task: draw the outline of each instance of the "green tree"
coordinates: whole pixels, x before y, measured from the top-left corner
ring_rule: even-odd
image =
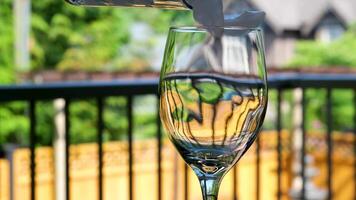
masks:
[[[33,2],[32,31],[32,53],[33,57],[32,62],[33,69],[54,68],[58,67],[62,70],[115,70],[115,60],[125,59],[118,51],[120,47],[131,43],[129,30],[132,23],[139,21],[150,24],[153,29],[156,33],[161,33],[168,30],[169,24],[173,21],[187,21],[190,17],[187,12],[165,11],[154,9],[147,9],[144,13],[142,9],[116,8],[92,8],[74,7],[61,1],[44,0],[40,2],[36,1]]]
[[[192,24],[192,17],[190,12],[184,11],[174,11],[154,9],[130,8],[97,8],[75,7],[65,3],[65,1],[41,0],[43,1],[32,1],[31,32],[30,48],[31,52],[31,66],[33,70],[46,69],[54,69],[71,70],[75,69],[88,70],[98,70],[107,69],[114,70],[111,65],[116,60],[124,58],[117,52],[120,47],[131,43],[129,30],[131,25],[135,22],[143,22],[149,24],[158,35],[167,32],[170,25],[177,24]],[[2,72],[5,67],[13,69],[13,24],[12,0],[3,0],[0,4],[0,65]]]
[[[296,54],[288,66],[291,67],[341,67],[356,68],[356,26],[351,26],[345,34],[338,39],[329,43],[325,43],[318,41],[299,41],[296,48]],[[353,122],[353,106],[352,91],[338,90],[333,91],[332,102],[334,118],[334,128],[342,130],[351,130]],[[320,90],[312,90],[307,95],[309,99],[309,106],[307,110],[308,122],[309,127],[313,127],[313,124],[316,120],[326,123],[326,111],[325,107],[326,103],[321,97],[325,96],[325,93],[320,93]]]
[[[120,52],[120,48],[133,44],[129,29],[134,22],[142,22],[150,25],[155,34],[163,34],[167,32],[169,26],[182,24],[186,25],[193,24],[191,12],[151,9],[111,8],[95,8],[75,7],[67,4],[62,0],[56,1],[50,0],[32,1],[31,32],[30,46],[31,58],[31,70],[38,70],[48,69],[59,70],[122,70],[123,65],[125,70],[130,70],[127,66],[127,55]],[[29,122],[28,117],[28,105],[22,101],[0,105],[0,144],[11,142],[19,144],[23,146],[28,145]],[[14,49],[12,0],[1,0],[0,5],[0,84],[10,84],[16,82],[16,70],[14,66]],[[96,107],[94,101],[80,101],[72,103],[71,110],[71,138],[73,143],[88,142],[95,140],[96,136]],[[105,120],[106,124],[105,131],[105,140],[115,140],[124,139],[127,133],[126,102],[124,98],[109,98],[106,102]],[[39,145],[50,145],[53,139],[54,127],[53,117],[55,113],[52,102],[39,102],[37,108],[37,141]],[[155,120],[154,114],[137,113],[134,118],[138,128],[134,130],[140,133],[139,138],[151,136],[156,132],[152,126]]]
[[[0,4],[0,84],[4,84],[9,83],[14,81],[14,75],[12,67],[14,63],[13,48],[14,44],[13,43],[13,30],[12,26],[13,22],[12,17],[12,0],[3,0]]]
[[[356,67],[356,55],[355,51],[356,47],[356,25],[350,27],[348,31],[340,38],[336,40],[329,43],[326,43],[318,41],[302,41],[298,42],[296,49],[296,55],[289,64],[289,66],[294,67],[300,67],[304,66],[309,67],[315,66],[318,67],[323,66],[328,67],[333,66]]]

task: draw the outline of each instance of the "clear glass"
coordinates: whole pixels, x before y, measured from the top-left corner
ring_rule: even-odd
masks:
[[[261,30],[235,27],[227,27],[215,28],[209,31],[203,28],[187,27],[183,28],[171,28],[168,36],[160,80],[160,111],[161,119],[170,139],[186,162],[194,171],[199,179],[204,200],[217,200],[219,185],[224,175],[231,169],[250,147],[257,136],[264,119],[267,105],[267,88],[263,38]]]

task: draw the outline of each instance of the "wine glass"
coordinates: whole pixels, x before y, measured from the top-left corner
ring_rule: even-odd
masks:
[[[185,161],[193,170],[199,179],[204,200],[217,200],[219,186],[224,175],[231,169],[250,147],[256,138],[263,122],[267,105],[267,89],[266,72],[262,31],[258,28],[228,27],[217,27],[210,29],[199,27],[182,27],[170,29],[167,41],[160,79],[160,113],[161,119],[170,139]]]

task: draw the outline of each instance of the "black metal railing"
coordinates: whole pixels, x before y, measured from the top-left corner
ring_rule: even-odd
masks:
[[[30,150],[31,200],[34,200],[36,195],[35,172],[35,153],[37,116],[35,111],[37,102],[40,101],[61,98],[65,99],[65,154],[66,184],[66,199],[70,200],[69,157],[70,131],[71,127],[70,114],[70,108],[71,102],[75,99],[95,98],[97,110],[97,137],[99,166],[98,177],[98,199],[103,200],[103,136],[104,122],[103,118],[105,103],[105,98],[113,96],[124,96],[127,101],[128,135],[129,180],[128,178],[129,192],[128,190],[130,200],[134,199],[133,166],[133,130],[134,126],[133,117],[133,98],[138,95],[142,95],[149,94],[158,96],[158,79],[140,79],[138,80],[130,80],[106,82],[78,82],[56,83],[41,85],[34,85],[28,84],[24,85],[4,86],[0,86],[0,102],[10,102],[19,100],[28,102],[29,107],[30,135],[29,133]],[[284,92],[292,89],[299,88],[302,90],[302,120],[301,127],[302,133],[301,166],[301,175],[303,183],[300,199],[305,199],[305,190],[306,176],[305,171],[306,125],[305,121],[307,104],[306,91],[312,88],[324,89],[327,93],[326,99],[327,133],[326,139],[328,148],[327,153],[328,173],[327,177],[328,199],[333,199],[332,187],[333,185],[333,162],[332,158],[333,148],[332,132],[333,132],[332,95],[333,89],[352,89],[354,96],[354,135],[356,132],[356,75],[350,74],[326,74],[322,75],[316,74],[286,73],[282,74],[274,74],[269,77],[269,87],[277,92],[276,113],[275,129],[277,130],[277,144],[276,149],[277,155],[277,191],[276,198],[281,200],[282,194],[282,182],[281,178],[282,170],[282,125],[283,121],[281,105]],[[157,127],[156,137],[158,146],[157,157],[158,169],[157,173],[158,189],[158,200],[162,200],[162,186],[165,182],[162,178],[162,132],[158,111],[155,122]],[[260,140],[258,139],[256,149],[256,199],[262,199],[260,190],[261,182],[260,165],[261,159]],[[185,166],[183,182],[185,183],[183,197],[187,200],[189,195],[188,180],[188,168]],[[233,196],[234,200],[238,199],[237,189],[237,172],[234,168],[233,191]],[[356,162],[354,165],[354,181],[356,181]],[[356,153],[356,140],[354,140],[354,153],[354,157]],[[157,103],[157,110],[159,106]]]
[[[306,199],[306,172],[305,168],[306,164],[305,162],[306,150],[306,112],[307,106],[306,91],[309,89],[323,89],[327,91],[326,100],[326,117],[327,135],[326,139],[327,143],[327,188],[328,192],[327,199],[329,200],[333,199],[333,162],[332,157],[333,149],[332,134],[333,130],[332,97],[332,89],[353,89],[354,113],[354,128],[353,133],[356,134],[356,75],[350,74],[349,75],[343,74],[291,74],[287,75],[275,75],[270,78],[269,86],[277,90],[277,118],[276,122],[277,138],[278,165],[277,180],[277,187],[278,192],[277,199],[281,199],[281,174],[282,170],[281,165],[281,134],[282,126],[281,109],[282,95],[285,90],[296,88],[302,88],[302,121],[301,125],[302,133],[302,144],[300,160],[301,164],[302,189],[300,199]],[[354,172],[355,176],[354,179],[356,182],[356,164],[354,164]],[[356,140],[354,137],[354,149],[356,149]],[[356,150],[354,150],[354,157],[356,154]],[[354,195],[356,198],[356,189]]]

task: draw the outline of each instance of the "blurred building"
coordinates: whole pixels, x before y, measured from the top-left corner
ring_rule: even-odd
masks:
[[[267,14],[266,20],[264,26],[266,39],[267,61],[267,66],[284,66],[293,57],[296,41],[300,39],[316,39],[325,42],[329,42],[341,36],[348,26],[356,21],[356,0],[249,0],[249,6],[255,9],[265,11]]]

